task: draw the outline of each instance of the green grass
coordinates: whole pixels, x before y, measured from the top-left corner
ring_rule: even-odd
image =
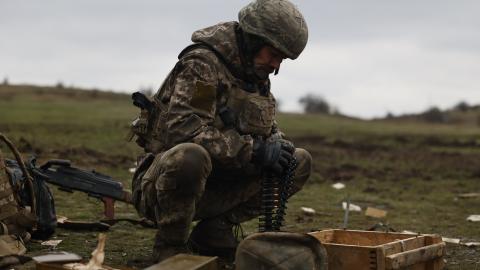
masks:
[[[367,217],[360,213],[351,213],[349,229],[366,229],[379,222],[386,223],[397,231],[408,230],[423,233],[434,233],[470,241],[480,241],[480,225],[465,221],[469,214],[480,214],[480,198],[462,199],[457,198],[460,193],[480,192],[480,129],[473,124],[437,125],[404,121],[366,121],[337,117],[313,115],[279,114],[278,119],[280,127],[292,139],[296,146],[305,148],[312,154],[314,170],[311,178],[305,188],[290,200],[285,230],[304,232],[329,228],[340,228],[343,223],[342,201],[349,197],[351,202],[365,208],[369,206],[385,209],[389,212],[386,218],[379,220]],[[108,174],[121,181],[129,189],[131,175],[128,171],[141,151],[134,143],[124,141],[131,121],[139,111],[132,105],[128,95],[68,89],[22,86],[0,86],[0,131],[10,137],[25,155],[37,154],[41,161],[54,158],[68,158],[81,167],[90,168]],[[108,264],[121,265],[137,257],[146,257],[150,252],[155,231],[126,223],[119,223],[108,232],[106,258]],[[58,214],[77,220],[97,220],[102,218],[102,206],[100,202],[81,193],[68,194],[54,189]],[[96,232],[76,232],[59,229],[55,237],[64,241],[57,248],[88,257],[96,242]],[[480,249],[474,249],[448,244],[448,269],[480,269]],[[137,218],[135,208],[118,202],[116,210],[119,217]],[[300,206],[313,207],[318,213],[312,217],[303,216]],[[30,254],[36,254],[46,250],[37,243],[30,243]],[[244,224],[245,231],[252,234],[257,228],[256,220]],[[330,185],[336,182],[344,182],[347,187],[342,190],[335,190]],[[3,153],[8,151],[2,146]]]

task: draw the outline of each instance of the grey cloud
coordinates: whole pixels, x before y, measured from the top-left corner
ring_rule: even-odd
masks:
[[[298,0],[294,1],[303,12],[310,29],[309,42],[303,55],[296,61],[285,61],[279,76],[273,79],[274,90],[289,110],[299,110],[296,99],[307,92],[317,92],[338,105],[342,111],[366,117],[382,115],[386,110],[397,112],[422,108],[433,102],[444,104],[457,101],[461,97],[477,103],[480,99],[475,71],[480,69],[480,37],[477,33],[480,25],[480,2],[475,0],[424,0],[420,1],[348,0],[342,1],[320,0]],[[158,1],[141,1],[95,0],[71,1],[57,0],[31,1],[1,0],[0,33],[5,37],[0,42],[0,76],[9,76],[12,82],[53,83],[59,80],[77,85],[123,90],[133,89],[141,85],[159,85],[174,63],[178,52],[190,42],[190,35],[195,30],[222,21],[235,20],[239,9],[250,2],[246,0]]]

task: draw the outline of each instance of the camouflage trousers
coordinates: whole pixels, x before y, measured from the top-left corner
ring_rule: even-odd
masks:
[[[135,207],[141,215],[156,222],[158,229],[157,236],[166,242],[174,244],[186,243],[192,221],[223,216],[232,223],[240,223],[259,216],[261,205],[261,171],[252,164],[240,169],[226,170],[213,165],[208,152],[201,146],[191,143],[183,143],[155,156],[153,161],[144,174],[136,173],[133,184]],[[294,154],[297,160],[298,164],[295,174],[293,191],[292,195],[301,189],[311,174],[311,156],[306,150],[297,148]]]

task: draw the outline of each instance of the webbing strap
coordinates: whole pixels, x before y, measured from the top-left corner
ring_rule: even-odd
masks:
[[[1,230],[0,235],[8,235],[9,233],[9,232],[8,228],[6,224],[2,222],[0,222],[0,224],[2,231]]]
[[[33,184],[33,179],[26,168],[26,167],[21,156],[19,152],[13,144],[4,134],[0,132],[0,139],[4,141],[14,155],[21,170],[25,178],[30,192],[31,200],[31,212],[35,214],[36,212],[36,201]],[[16,201],[20,206],[21,202],[17,192],[14,192]],[[0,161],[5,167],[5,165],[1,151],[0,153]],[[14,190],[15,191],[19,191],[17,190],[21,187],[16,187],[10,182],[11,185]]]

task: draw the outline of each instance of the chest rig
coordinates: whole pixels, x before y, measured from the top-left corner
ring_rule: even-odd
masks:
[[[225,101],[218,105],[217,112],[218,118],[222,121],[216,121],[217,128],[233,128],[243,135],[248,135],[268,137],[272,132],[272,127],[274,123],[275,111],[275,101],[268,88],[262,90],[250,84],[242,83],[235,79],[236,82],[232,84],[226,91]]]

